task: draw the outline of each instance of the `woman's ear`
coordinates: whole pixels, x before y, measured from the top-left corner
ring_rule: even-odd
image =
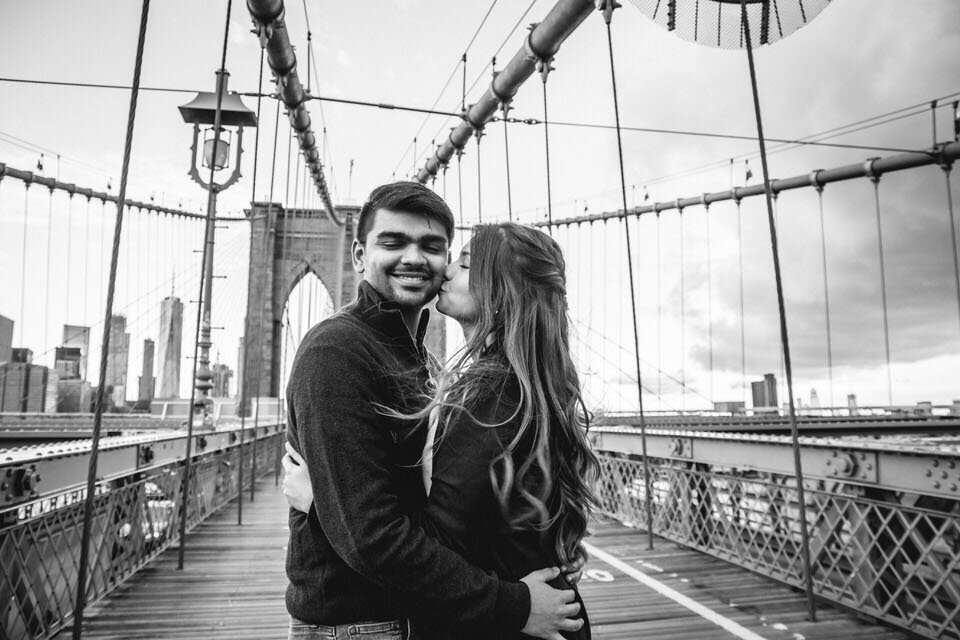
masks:
[[[354,270],[358,273],[363,273],[365,268],[365,249],[364,244],[357,239],[354,238],[351,249],[351,256]]]

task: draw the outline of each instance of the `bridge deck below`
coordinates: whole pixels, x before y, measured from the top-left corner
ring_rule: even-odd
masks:
[[[905,640],[906,634],[862,621],[847,612],[820,606],[818,623],[807,622],[803,594],[731,565],[657,538],[653,552],[647,550],[645,535],[613,523],[599,523],[588,542],[597,550],[582,583],[582,591],[593,625],[593,637],[602,640],[642,638],[646,640],[720,639],[775,640],[851,639]],[[177,549],[170,549],[105,600],[89,608],[82,636],[90,640],[204,638],[286,638],[287,617],[283,599],[285,585],[286,507],[272,477],[259,481],[256,503],[244,505],[244,526],[236,527],[236,504],[232,504],[189,533],[184,571],[176,570]],[[57,637],[69,638],[69,628]]]

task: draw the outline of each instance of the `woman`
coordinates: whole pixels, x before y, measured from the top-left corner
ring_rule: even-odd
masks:
[[[472,563],[514,581],[543,566],[573,566],[583,553],[581,545],[595,500],[592,488],[598,472],[598,461],[587,443],[585,431],[587,413],[582,401],[578,376],[570,356],[564,261],[559,245],[544,232],[512,223],[478,226],[456,262],[449,265],[437,302],[438,311],[460,322],[467,342],[450,367],[441,372],[434,391],[421,411],[401,417],[429,424],[423,460],[424,480],[429,499],[422,516],[423,526]],[[305,465],[286,465],[285,494],[302,496],[310,491]],[[426,638],[488,638],[491,630],[476,629],[419,629]],[[591,637],[584,609],[580,610],[585,625],[564,637],[583,639]],[[556,588],[572,588],[559,578]]]

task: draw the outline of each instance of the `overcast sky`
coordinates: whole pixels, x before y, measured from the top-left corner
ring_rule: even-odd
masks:
[[[835,0],[807,27],[756,54],[765,132],[772,138],[794,139],[960,92],[960,5],[953,0]],[[708,400],[742,399],[737,212],[728,202],[710,207],[710,263],[707,259],[707,214],[699,207],[685,210],[682,225],[675,210],[633,224],[645,385],[662,396],[647,407],[703,407]],[[318,81],[311,80],[313,94],[415,106],[452,110],[460,103],[461,69],[440,95],[490,2],[410,0],[355,2],[311,2],[307,3]],[[885,177],[880,181],[894,403],[960,400],[960,322],[954,285],[944,173],[934,166]],[[26,322],[20,319],[25,197],[21,183],[5,178],[0,192],[0,313],[18,320],[16,338],[41,353],[55,346],[63,321],[97,323],[103,316],[101,239],[112,233],[112,212],[87,203],[32,187],[27,196]],[[624,126],[746,135],[756,134],[745,52],[705,47],[679,39],[626,2],[613,19],[613,37]],[[0,161],[31,171],[44,151],[45,174],[60,179],[101,190],[118,189],[129,92],[115,90],[0,83]],[[887,403],[887,386],[873,185],[866,179],[828,186],[823,195],[832,327],[834,402],[856,392],[860,405]],[[133,1],[38,1],[0,7],[0,77],[129,85],[141,6]],[[568,253],[572,313],[593,403],[622,409],[635,401],[622,225],[611,223],[557,232]],[[441,141],[454,120],[324,102],[309,103],[316,131],[327,126],[329,179],[337,202],[360,201],[372,187],[421,167],[431,140]],[[131,388],[135,387],[143,338],[156,338],[160,300],[172,287],[185,302],[196,298],[201,227],[133,213],[122,254],[117,308],[131,317]],[[797,395],[807,401],[812,387],[827,404],[829,395],[817,193],[808,188],[783,194],[777,204]],[[624,132],[628,202],[675,200],[744,183],[744,157],[749,155],[754,184],[761,177],[755,142],[668,134]],[[151,6],[142,78],[143,87],[212,90],[221,50],[226,3],[164,0]],[[202,212],[206,194],[186,176],[191,131],[175,109],[192,94],[143,91],[138,108],[128,196]],[[611,210],[620,202],[615,135],[609,130],[554,125],[549,129],[554,218]],[[591,17],[562,45],[547,86],[551,121],[612,124],[613,114],[604,24],[599,15]],[[742,203],[747,381],[780,371],[778,324],[767,225],[761,198]],[[216,347],[233,367],[245,308],[248,241],[244,224],[218,230],[215,302]],[[510,125],[513,208],[522,221],[542,219],[546,201],[543,127]],[[488,62],[529,4],[498,1],[467,55],[468,104],[489,84]],[[231,90],[256,91],[260,49],[243,2],[234,2],[227,58]],[[901,150],[931,146],[931,115],[926,112],[828,140]],[[771,176],[785,177],[896,152],[807,146],[771,154]],[[484,220],[506,217],[503,127],[497,122],[481,143]],[[245,132],[242,180],[219,197],[222,215],[241,215],[252,194],[254,131]],[[268,198],[276,102],[263,101],[256,199]],[[463,217],[477,220],[477,151],[472,141],[462,162]],[[303,3],[288,2],[286,20],[306,85],[308,51]],[[536,75],[516,95],[514,116],[542,118],[542,88]],[[501,65],[521,47],[526,24],[542,19],[554,2],[537,1],[499,54]],[[281,117],[274,200],[284,202],[287,128]],[[952,139],[952,111],[942,107],[937,118],[938,140]],[[445,192],[459,215],[456,169],[450,169]],[[53,211],[49,290],[46,265],[49,210]],[[187,305],[184,333],[192,341],[195,307]],[[319,206],[318,198],[289,195],[289,204]],[[960,198],[960,181],[953,172],[954,199]],[[686,397],[671,377],[687,380]]]

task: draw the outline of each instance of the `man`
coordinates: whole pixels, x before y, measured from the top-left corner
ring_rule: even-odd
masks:
[[[472,565],[428,535],[408,517],[424,504],[425,494],[418,464],[425,440],[424,429],[413,430],[408,422],[387,417],[385,409],[409,413],[415,408],[428,377],[423,339],[429,314],[422,309],[438,292],[447,266],[454,224],[448,205],[424,185],[402,181],[376,188],[361,210],[352,249],[353,266],[362,276],[357,301],[307,332],[295,358],[288,388],[288,439],[307,464],[314,495],[314,508],[307,514],[290,509],[286,604],[291,617],[290,637],[334,637],[329,634],[370,633],[363,638],[409,638],[406,618],[430,618],[453,624],[493,626],[549,639],[560,639],[558,629],[575,630],[580,622],[565,619],[578,611],[571,591],[554,590],[545,584],[559,572],[551,567],[531,574],[518,583],[504,582]]]

